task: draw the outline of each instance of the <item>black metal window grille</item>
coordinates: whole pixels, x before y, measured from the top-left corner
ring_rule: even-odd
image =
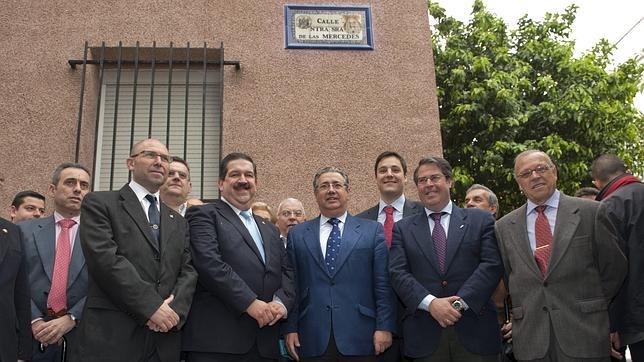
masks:
[[[208,200],[218,199],[217,179],[221,147],[221,121],[223,97],[223,65],[235,65],[239,70],[239,61],[223,61],[223,45],[219,48],[208,48],[205,42],[202,47],[191,48],[189,43],[183,48],[176,48],[171,42],[169,47],[140,47],[138,41],[135,47],[124,47],[120,41],[118,47],[107,47],[104,42],[100,47],[90,47],[85,43],[84,60],[69,60],[71,67],[82,65],[81,90],[77,128],[76,157],[78,162],[85,88],[86,68],[88,64],[99,66],[98,75],[97,105],[93,170],[95,190],[111,190],[119,188],[131,178],[124,163],[134,142],[148,137],[157,138],[166,144],[171,154],[186,159],[190,166],[193,189],[192,197]],[[92,59],[88,59],[88,50],[92,55]]]

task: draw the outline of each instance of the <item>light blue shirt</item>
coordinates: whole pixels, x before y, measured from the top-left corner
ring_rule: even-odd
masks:
[[[534,252],[536,248],[535,225],[538,213],[535,209],[538,205],[529,200],[528,199],[526,210],[526,220],[527,232],[531,250]],[[548,206],[544,212],[548,220],[552,235],[554,235],[557,211],[560,199],[560,192],[557,189],[544,204]]]
[[[396,222],[403,218],[403,212],[405,201],[406,200],[404,195],[402,195],[391,204],[386,203],[380,198],[379,205],[379,210],[378,214],[377,221],[384,225],[384,224],[386,218],[386,214],[383,209],[387,206],[392,206],[394,209],[393,216],[394,222]]]

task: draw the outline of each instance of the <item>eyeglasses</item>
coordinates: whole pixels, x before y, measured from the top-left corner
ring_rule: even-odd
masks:
[[[161,159],[161,161],[166,163],[170,163],[173,161],[173,157],[169,155],[164,154],[160,154],[156,152],[152,151],[145,150],[135,154],[134,154],[129,157],[134,158],[139,156],[143,156],[143,157],[151,160],[155,160],[157,157]]]
[[[288,210],[284,210],[280,212],[280,215],[287,218],[292,216],[290,215],[292,215],[296,217],[302,217],[304,214],[305,213],[301,210],[293,210],[295,211]]]
[[[423,185],[428,183],[429,180],[432,184],[440,183],[439,182],[443,179],[443,175],[431,175],[433,176],[425,177],[419,177],[417,180],[417,184],[419,185]]]
[[[342,189],[346,186],[343,184],[338,182],[330,183],[325,183],[327,182],[320,184],[317,187],[317,189],[323,191],[327,191],[332,188],[333,189]]]
[[[533,172],[537,172],[539,174],[543,174],[549,170],[552,169],[553,166],[544,165],[540,165],[533,169],[529,169],[525,170],[518,174],[516,175],[520,178],[524,178],[523,179],[530,177],[533,173]]]

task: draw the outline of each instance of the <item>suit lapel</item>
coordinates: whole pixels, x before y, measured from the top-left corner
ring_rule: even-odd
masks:
[[[318,265],[324,272],[328,274],[328,270],[325,263],[320,244],[320,216],[318,218],[307,224],[307,230],[304,237],[304,243],[311,254],[313,258]]]
[[[445,271],[449,270],[449,266],[455,255],[462,241],[468,227],[466,214],[459,208],[455,205],[453,205],[450,221],[448,228],[447,247],[445,259]]]
[[[170,238],[174,230],[176,230],[176,223],[175,216],[171,213],[169,208],[165,204],[161,203],[160,212],[160,239],[161,237],[160,243],[161,255],[163,255],[167,247]]]
[[[404,204],[403,211],[403,218],[411,216],[416,214],[417,212],[418,206],[417,204],[406,199]]]
[[[72,251],[72,254],[69,266],[68,277],[68,288],[72,285],[80,273],[82,269],[85,264],[85,260],[80,243],[80,232],[77,230]]]
[[[429,261],[438,274],[440,274],[440,270],[437,257],[434,250],[428,219],[425,213],[421,213],[416,215],[413,223],[412,232],[413,235],[418,247]]]
[[[572,240],[572,237],[579,225],[580,221],[580,217],[578,214],[579,209],[577,207],[573,207],[568,201],[566,195],[561,194],[561,198],[558,207],[554,234],[553,235],[553,241],[551,247],[551,255],[548,268],[548,275],[554,269],[565,253],[569,246]]]
[[[123,208],[132,219],[138,227],[148,243],[159,253],[159,245],[152,235],[148,221],[141,205],[134,192],[127,184],[120,191],[121,203]]]
[[[55,255],[55,238],[56,232],[54,219],[53,215],[46,218],[39,222],[34,230],[34,239],[44,270],[51,282],[54,265]]]
[[[527,204],[525,204],[518,209],[515,218],[510,221],[516,226],[512,229],[516,231],[511,236],[514,246],[526,265],[537,275],[541,278],[542,276],[541,272],[538,267],[535,260],[533,251],[531,250],[530,243],[527,232],[526,216]]]
[[[1,265],[9,247],[10,240],[11,236],[8,229],[1,226],[0,224],[0,265]]]
[[[265,265],[269,265],[269,258],[272,245],[270,244],[271,234],[270,226],[269,226],[264,219],[260,218],[261,217],[253,216],[260,232],[261,238],[262,236],[265,258]]]
[[[334,273],[335,275],[339,271],[359,240],[361,236],[359,229],[361,225],[349,214],[347,214],[346,223],[343,230],[338,258],[335,267],[336,272]]]
[[[259,261],[263,263],[261,255],[257,247],[248,230],[239,217],[229,205],[222,201],[215,202],[215,205],[221,215],[233,225],[242,236],[243,239],[248,246],[255,254]]]

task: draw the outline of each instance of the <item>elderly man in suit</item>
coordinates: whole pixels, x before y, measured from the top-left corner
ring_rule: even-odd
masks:
[[[500,348],[500,334],[497,322],[496,309],[490,297],[502,277],[502,265],[494,233],[494,220],[491,213],[478,209],[460,209],[450,199],[450,190],[452,186],[452,168],[446,160],[436,157],[422,158],[413,174],[424,209],[422,213],[399,221],[394,228],[390,260],[390,270],[392,285],[406,307],[403,328],[405,355],[419,361],[495,361]]]
[[[21,231],[7,220],[0,218],[0,361],[23,361],[31,359],[32,351],[32,343],[30,325],[31,316],[30,311],[30,294],[26,262],[22,242]]]
[[[80,226],[81,242],[89,274],[89,286],[87,299],[79,329],[79,344],[73,354],[75,361],[178,361],[180,354],[180,329],[185,321],[191,303],[197,276],[191,263],[186,220],[159,201],[159,189],[166,179],[171,158],[165,146],[157,139],[146,139],[135,144],[127,161],[127,166],[132,175],[132,180],[118,191],[93,192],[87,195],[82,205],[82,217]]]
[[[86,298],[88,278],[87,271],[78,233],[81,210],[81,202],[90,189],[90,173],[83,165],[72,163],[63,163],[55,169],[49,189],[50,194],[54,200],[54,214],[46,218],[36,218],[18,223],[24,235],[24,247],[28,265],[31,294],[31,325],[34,338],[33,361],[50,361],[59,360],[60,349],[58,345],[63,336],[70,345],[76,344],[77,332],[75,326],[81,317]],[[42,347],[47,347],[43,354],[38,350]]]
[[[287,249],[295,270],[297,285],[297,300],[285,326],[287,349],[293,358],[308,361],[373,361],[391,345],[392,332],[395,328],[395,313],[394,300],[387,273],[387,251],[382,226],[376,222],[351,216],[347,211],[350,190],[348,175],[336,167],[324,167],[317,172],[313,181],[314,194],[320,210],[320,217],[293,227],[289,232]]]
[[[610,349],[608,305],[622,284],[626,271],[626,260],[616,241],[616,236],[597,202],[566,196],[556,189],[557,169],[547,153],[536,150],[530,150],[520,153],[514,160],[514,175],[520,189],[527,198],[527,203],[497,221],[496,231],[508,280],[508,290],[512,297],[512,332],[515,358],[524,361],[609,361]]]
[[[251,206],[256,192],[257,170],[252,158],[242,153],[232,153],[221,159],[219,186],[221,199],[209,204],[189,208],[187,214],[190,227],[190,240],[193,252],[194,264],[200,275],[192,306],[183,335],[183,350],[187,352],[187,362],[215,361],[269,361],[279,358],[279,321],[289,315],[294,296],[293,274],[277,228],[265,220],[252,214]]]

